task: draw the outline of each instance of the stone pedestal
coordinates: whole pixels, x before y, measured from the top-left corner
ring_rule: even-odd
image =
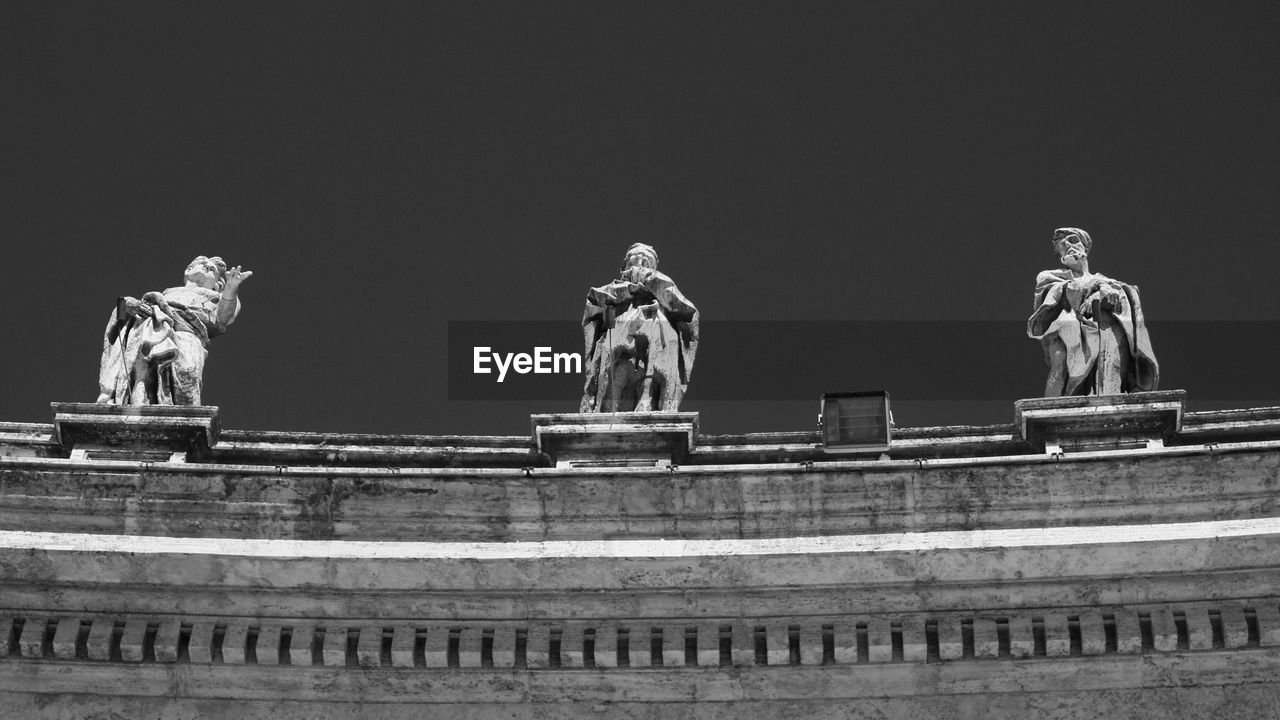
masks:
[[[217,441],[220,428],[217,406],[122,406],[91,403],[53,403],[55,437],[74,459],[137,460],[160,462],[183,462],[203,458]]]
[[[531,415],[533,435],[538,451],[545,454],[556,467],[640,467],[667,466],[681,463],[695,445],[699,414],[684,412],[662,413],[633,412],[629,413],[580,413]]]
[[[1022,438],[1038,450],[1048,452],[1090,451],[1163,446],[1165,441],[1180,429],[1185,403],[1185,390],[1168,390],[1105,396],[1081,396],[1026,399],[1015,401],[1015,424]]]

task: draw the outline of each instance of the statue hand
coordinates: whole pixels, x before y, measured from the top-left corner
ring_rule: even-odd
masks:
[[[227,270],[224,289],[233,290],[237,288],[245,280],[253,276],[253,271],[242,270],[240,266],[236,266]]]
[[[1119,289],[1109,286],[1107,286],[1101,289],[1101,296],[1104,306],[1113,311],[1119,312],[1123,312],[1125,307],[1125,298],[1123,293]]]
[[[654,270],[641,266],[632,266],[627,269],[623,277],[634,284],[642,285],[648,281]]]

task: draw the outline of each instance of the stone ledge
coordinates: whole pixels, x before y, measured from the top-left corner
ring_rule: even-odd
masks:
[[[516,470],[542,464],[543,459],[529,436],[439,436],[230,430],[219,432],[219,442],[205,461],[241,466],[305,466],[327,471],[331,467],[353,468],[391,466],[408,469],[477,467]],[[1007,461],[1010,456],[1026,455],[1031,448],[1013,424],[984,426],[896,427],[894,445],[889,454],[895,460],[940,458]],[[684,459],[683,466],[718,464],[747,465],[767,463],[821,462],[823,458],[816,432],[776,432],[696,437],[697,448]],[[1280,438],[1280,407],[1258,407],[1245,409],[1187,412],[1171,444],[1232,443]],[[67,452],[57,440],[53,424],[0,422],[0,457],[65,457]],[[1068,398],[1075,402],[1089,402],[1089,398]],[[1115,449],[1114,441],[1101,447]]]
[[[1023,399],[1015,402],[1015,425],[1022,438],[1036,450],[1054,452],[1160,447],[1180,429],[1185,405],[1185,390],[1169,390],[1106,396],[1081,396]]]
[[[220,428],[217,406],[122,406],[92,403],[51,403],[54,414],[54,437],[73,458],[91,459],[160,461],[182,461],[204,458],[217,442]]]
[[[534,441],[538,451],[547,455],[557,467],[619,467],[681,464],[695,447],[698,424],[698,413],[632,412],[628,413],[580,413],[532,415],[531,420]]]

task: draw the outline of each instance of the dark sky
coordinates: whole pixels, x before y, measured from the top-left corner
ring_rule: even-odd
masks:
[[[900,366],[929,376],[950,372],[954,353],[982,357],[990,375],[1010,378],[1007,396],[973,400],[914,398],[898,409],[899,425],[1011,421],[1013,398],[1037,395],[1043,372],[1039,346],[1022,335],[1036,272],[1056,265],[1047,241],[1053,228],[1073,224],[1094,234],[1093,270],[1140,285],[1149,319],[1220,330],[1209,345],[1152,334],[1167,388],[1184,387],[1200,408],[1229,395],[1234,405],[1275,403],[1280,184],[1280,3],[1205,3],[533,2],[5,3],[0,11],[0,116],[1,420],[50,421],[50,400],[93,400],[103,324],[116,297],[175,285],[192,255],[216,254],[252,270],[240,321],[212,346],[205,402],[221,406],[225,428],[443,434],[527,432],[529,412],[574,410],[576,396],[557,402],[449,402],[445,366],[449,320],[577,320],[585,288],[611,280],[629,243],[649,241],[711,329],[716,321],[762,321],[759,343],[770,343],[767,320],[1009,321],[1011,350],[940,343],[935,353],[900,358]],[[808,429],[821,391],[867,389],[863,378],[819,377],[790,403],[698,397],[698,375],[724,370],[708,338],[686,403],[710,433]],[[808,359],[800,352],[763,373],[808,376]],[[856,352],[892,356],[896,348],[861,344]]]

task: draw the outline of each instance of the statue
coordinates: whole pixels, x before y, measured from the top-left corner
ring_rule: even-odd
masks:
[[[650,245],[636,243],[627,250],[620,278],[607,285],[589,289],[582,323],[585,343],[585,384],[579,412],[676,411],[686,391],[699,340],[699,321],[697,308],[682,295],[671,278],[657,270],[659,257]]]
[[[1041,271],[1036,280],[1034,311],[1027,323],[1027,335],[1041,341],[1049,370],[1044,397],[1068,395],[1106,395],[1158,389],[1159,371],[1146,328],[1137,287],[1091,272],[1087,261],[1092,242],[1088,233],[1078,228],[1060,228],[1053,232],[1052,245],[1064,269]]]
[[[184,274],[185,285],[147,293],[140,299],[125,296],[119,299],[106,327],[100,366],[98,404],[200,405],[203,369],[210,340],[225,331],[235,320],[240,310],[239,285],[254,274],[237,266],[229,270],[220,257],[197,256],[187,267]]]

